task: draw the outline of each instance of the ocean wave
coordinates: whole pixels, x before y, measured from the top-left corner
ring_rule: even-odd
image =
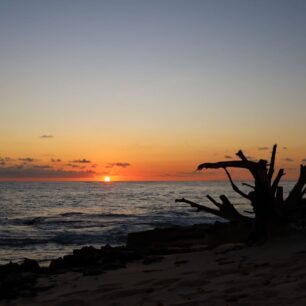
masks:
[[[0,237],[0,258],[17,258],[19,253],[21,258],[24,250],[30,250],[39,257],[48,258],[56,250],[68,252],[76,246],[95,244],[100,245],[107,243],[115,245],[125,242],[125,238],[128,233],[161,227],[168,227],[215,221],[218,218],[210,218],[203,213],[197,213],[187,205],[179,205],[174,203],[175,197],[188,197],[192,200],[197,201],[203,198],[203,193],[207,193],[213,196],[223,193],[233,197],[236,197],[230,186],[223,184],[202,182],[198,183],[150,182],[119,183],[107,185],[100,183],[72,183],[68,182],[42,183],[33,182],[29,183],[17,182],[19,183],[0,183],[1,200]]]
[[[85,213],[81,212],[64,212],[66,213],[62,213],[59,215],[65,217],[76,216],[82,215]]]
[[[7,218],[3,218],[0,222],[3,224],[20,225],[24,225],[33,226],[45,223],[52,224],[50,223],[59,224],[75,224],[80,223],[87,222],[94,219],[99,219],[106,218],[110,219],[112,218],[116,219],[121,218],[132,218],[136,217],[136,215],[117,213],[96,213],[70,212],[65,212],[67,213],[62,213],[58,215],[44,216],[29,217],[21,218],[15,218],[11,219]]]
[[[70,246],[78,245],[93,244],[97,245],[98,244],[102,245],[108,243],[113,243],[124,242],[124,235],[121,231],[117,237],[113,237],[113,236],[109,234],[95,233],[75,233],[71,232],[69,233],[60,233],[55,235],[51,237],[35,237],[31,238],[27,237],[26,238],[20,237],[8,237],[0,238],[0,247],[14,247],[18,248],[28,246],[53,244],[62,245],[72,245]]]
[[[108,232],[98,233],[81,233],[67,232],[58,234],[50,239],[50,242],[56,243],[62,245],[84,245],[88,244],[97,245],[103,245],[109,243],[115,245],[119,243],[121,244],[125,243],[126,237],[126,233],[120,229],[116,229]]]
[[[7,219],[3,220],[2,221],[3,224],[12,225],[34,225],[42,222],[47,218],[45,217],[33,217],[35,218],[29,217],[25,217],[27,218],[17,218],[11,219],[5,218]]]
[[[0,238],[0,246],[20,247],[25,246],[33,245],[42,244],[48,243],[50,240],[46,238],[20,238],[18,237],[14,238],[10,237],[12,238]]]

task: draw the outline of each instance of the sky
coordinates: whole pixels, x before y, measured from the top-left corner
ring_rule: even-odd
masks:
[[[233,159],[240,148],[252,159],[268,159],[273,144],[278,143],[278,166],[286,169],[288,179],[295,178],[300,164],[306,162],[306,1],[302,0],[162,0],[120,0],[44,0],[0,0],[0,180],[98,180],[107,175],[115,180],[216,180],[225,178],[223,171],[194,172],[199,163]],[[236,177],[243,180],[247,174],[237,171]]]

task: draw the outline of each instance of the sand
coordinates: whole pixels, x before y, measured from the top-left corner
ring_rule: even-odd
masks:
[[[50,287],[46,290],[39,291],[35,297],[24,297],[9,301],[1,301],[0,305],[54,305],[58,306],[65,305],[81,306],[86,305],[149,305],[159,306],[166,305],[296,305],[306,305],[306,238],[291,238],[275,240],[260,246],[247,247],[241,244],[231,244],[223,245],[211,250],[190,253],[166,255],[161,259],[146,265],[141,260],[126,264],[127,267],[116,270],[108,271],[98,275],[85,276],[81,273],[71,272],[48,276],[40,276],[37,283],[37,287]]]

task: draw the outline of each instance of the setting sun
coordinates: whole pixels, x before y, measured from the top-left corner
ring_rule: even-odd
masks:
[[[104,178],[104,182],[110,182],[111,180],[112,179],[108,176],[107,176],[105,177]]]

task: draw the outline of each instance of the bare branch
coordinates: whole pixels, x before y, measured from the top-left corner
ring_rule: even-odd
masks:
[[[217,207],[220,209],[221,209],[222,204],[217,202],[216,200],[209,195],[205,196]]]
[[[273,147],[272,153],[271,156],[270,164],[268,174],[269,179],[272,180],[273,175],[274,171],[275,160],[276,154],[277,146],[276,143]]]
[[[249,188],[255,189],[255,186],[252,185],[247,183],[242,183],[243,186],[251,187]]]
[[[244,161],[248,161],[248,160],[242,151],[243,150],[239,150],[236,154],[239,158],[240,157],[241,160]]]
[[[186,199],[184,198],[180,198],[182,199],[176,199],[175,202],[178,203],[176,202],[186,203],[190,205],[191,207],[195,207],[196,208],[200,211],[201,210],[206,212],[209,213],[222,217],[220,214],[219,210],[213,209],[205,206]]]
[[[257,167],[258,164],[256,162],[248,161],[220,161],[222,162],[210,163],[204,163],[199,165],[197,169],[197,170],[210,169],[215,169],[231,167],[234,168],[242,168],[247,169],[252,171],[253,170]]]
[[[285,169],[280,169],[271,187],[273,196],[277,190],[279,182],[280,182],[282,176],[285,175],[284,170]]]
[[[283,187],[277,187],[276,194],[276,202],[278,205],[282,205],[283,203]]]
[[[209,199],[218,207],[219,207],[219,210],[213,209],[209,207],[202,205],[196,203],[191,201],[184,198],[180,199],[176,199],[175,202],[181,202],[189,204],[192,207],[194,207],[198,209],[198,211],[204,211],[230,221],[238,221],[243,222],[252,220],[251,219],[251,218],[241,215],[234,207],[225,196],[220,196],[221,201],[222,199],[222,204],[215,201],[212,197],[208,196]]]
[[[306,164],[305,166],[301,165],[300,168],[300,174],[297,182],[289,194],[289,195],[286,200],[286,204],[294,203],[298,203],[301,199],[303,194],[304,185],[306,184]]]
[[[225,167],[224,169],[227,175],[232,187],[234,191],[241,195],[243,197],[249,200],[250,200],[250,197],[239,189],[234,183],[229,172]]]
[[[270,161],[261,159],[253,162],[252,158],[248,159],[241,150],[236,153],[238,157],[237,160],[231,160],[212,163],[201,163],[196,170],[217,169],[223,168],[227,176],[234,191],[251,202],[253,212],[247,211],[245,212],[254,214],[254,219],[250,218],[239,212],[226,196],[220,196],[221,201],[217,201],[209,195],[207,197],[216,207],[200,205],[191,201],[184,199],[175,200],[178,202],[184,202],[196,208],[228,220],[242,222],[253,220],[253,231],[250,238],[261,242],[268,237],[270,232],[273,233],[275,228],[281,227],[289,222],[306,222],[306,165],[301,165],[299,178],[286,199],[284,200],[283,189],[280,185],[281,178],[285,174],[284,169],[280,169],[275,177],[275,166],[277,150],[277,145],[275,144],[272,149]],[[232,179],[229,168],[235,168],[246,169],[252,174],[254,181],[253,185],[246,183],[241,184],[253,189],[249,192],[241,190]]]
[[[220,198],[222,202],[221,211],[223,213],[231,218],[231,220],[236,221],[236,220],[241,221],[242,221],[250,220],[250,218],[242,215],[238,212],[234,206],[225,195],[221,195]]]

